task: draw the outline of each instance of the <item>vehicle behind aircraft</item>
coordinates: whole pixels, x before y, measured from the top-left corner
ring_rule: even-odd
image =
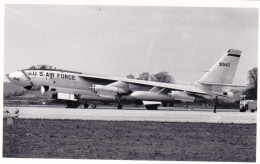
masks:
[[[257,101],[255,100],[246,100],[246,96],[245,95],[241,95],[240,106],[240,112],[244,112],[248,110],[251,110],[249,111],[253,112],[257,111]]]

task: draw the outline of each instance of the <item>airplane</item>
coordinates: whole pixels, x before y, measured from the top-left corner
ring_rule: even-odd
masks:
[[[218,98],[232,98],[236,92],[245,88],[244,86],[232,84],[242,51],[233,49],[230,49],[197,81],[191,83],[185,82],[179,82],[165,83],[124,78],[103,77],[103,76],[84,74],[80,72],[71,71],[59,69],[55,67],[47,65],[37,65],[33,66],[28,69],[24,69],[14,72],[9,75],[7,73],[7,78],[12,82],[23,87],[28,90],[40,90],[42,94],[47,93],[47,92],[52,94],[52,98],[66,100],[67,108],[78,108],[80,104],[80,100],[86,100],[84,103],[84,107],[88,109],[90,100],[101,100],[99,101],[109,100],[118,102],[117,109],[122,109],[121,101],[131,100],[142,101],[146,108],[147,109],[158,109],[158,106],[163,102],[173,102],[177,101],[188,102],[196,102],[210,99],[218,101]]]

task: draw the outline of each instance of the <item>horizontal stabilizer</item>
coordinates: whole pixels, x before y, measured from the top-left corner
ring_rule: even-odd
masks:
[[[224,87],[235,88],[240,89],[244,89],[247,87],[245,86],[234,84],[228,84],[214,83],[206,83],[200,82],[200,84],[206,85],[217,86]]]

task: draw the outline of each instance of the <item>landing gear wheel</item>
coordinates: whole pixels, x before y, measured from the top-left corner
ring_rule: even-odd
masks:
[[[146,109],[149,110],[158,110],[158,106],[160,105],[155,104],[157,105],[145,105]]]
[[[240,112],[245,112],[246,111],[244,107],[240,109]]]
[[[90,107],[95,109],[96,108],[96,104],[91,104]]]
[[[165,107],[167,107],[168,103],[166,102],[162,102],[162,106]]]
[[[84,104],[84,108],[88,108],[89,104],[85,103],[87,104]]]
[[[252,114],[254,112],[256,111],[253,109],[251,109]]]
[[[118,104],[117,107],[118,109],[122,109],[123,106],[120,104]]]
[[[67,108],[78,108],[80,104],[78,101],[72,101],[68,100],[67,103]]]

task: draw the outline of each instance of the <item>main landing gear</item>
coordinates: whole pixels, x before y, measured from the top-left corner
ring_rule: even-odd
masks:
[[[118,104],[117,107],[118,109],[122,109],[123,106],[120,104]]]
[[[96,104],[91,104],[85,103],[84,106],[84,108],[96,108]]]
[[[90,108],[96,108],[96,104],[90,103],[90,101],[86,99],[85,99],[80,102],[84,105],[83,106],[85,109]]]
[[[67,105],[67,108],[78,108],[80,104],[79,101],[74,101],[68,100],[66,101]]]
[[[78,101],[74,101],[68,100],[66,101],[67,105],[67,108],[78,108],[80,106],[80,102]],[[84,108],[96,108],[96,104],[91,104],[85,103],[84,106]]]
[[[153,104],[155,105],[145,105],[146,109],[149,110],[158,110],[158,106],[160,105],[157,104]]]
[[[88,108],[89,104],[85,103],[84,106],[84,108]]]

